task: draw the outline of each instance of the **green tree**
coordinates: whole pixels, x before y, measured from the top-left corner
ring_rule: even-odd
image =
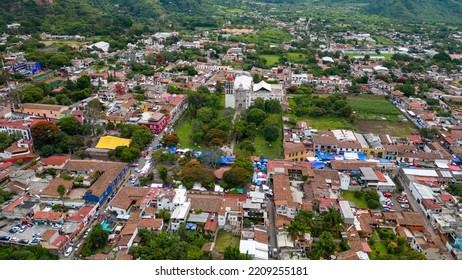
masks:
[[[223,181],[226,185],[227,188],[231,188],[242,187],[249,183],[252,177],[252,173],[248,172],[248,171],[241,167],[234,167],[229,170],[223,173]]]
[[[250,123],[254,123],[258,126],[263,122],[266,117],[266,115],[265,111],[262,110],[257,108],[251,108],[247,113],[247,118],[246,120]]]
[[[224,260],[252,260],[252,258],[250,255],[241,253],[240,252],[239,248],[235,246],[227,246],[224,251]]]
[[[91,87],[91,80],[89,76],[87,75],[82,75],[77,79],[76,84],[78,90],[90,89]]]
[[[246,151],[247,153],[251,154],[255,153],[256,150],[253,144],[250,140],[245,140],[239,144],[239,148],[242,150]]]
[[[58,184],[57,191],[58,193],[62,202],[62,206],[64,209],[64,196],[66,192],[66,189],[64,185],[60,184],[59,186]]]
[[[109,232],[104,230],[101,225],[102,224],[96,224],[92,229],[89,235],[85,241],[82,248],[81,253],[84,256],[89,256],[95,254],[99,250],[103,248],[107,245],[107,241],[109,234]]]
[[[265,140],[269,142],[270,143],[274,142],[279,136],[279,127],[271,124],[264,127],[263,133]]]
[[[44,92],[41,88],[34,85],[26,85],[21,91],[21,101],[24,103],[36,103],[40,101],[44,98]]]
[[[179,142],[179,137],[177,135],[173,134],[165,134],[162,138],[160,142],[164,145],[168,147],[173,146],[177,146]]]
[[[313,243],[310,255],[312,259],[329,259],[332,254],[338,250],[338,245],[334,240],[333,235],[329,232],[323,232],[320,237],[318,241]]]
[[[233,168],[240,167],[246,170],[248,173],[253,174],[254,169],[253,164],[253,162],[251,158],[245,155],[237,155],[234,162],[232,163],[231,167]]]
[[[66,117],[61,119],[58,123],[60,130],[70,135],[80,135],[83,133],[83,129],[82,125],[76,118],[71,116],[72,117]]]
[[[157,168],[158,173],[160,178],[164,184],[165,184],[169,183],[167,182],[168,172],[168,168],[165,166],[161,165],[160,164]]]
[[[45,145],[53,143],[55,138],[58,134],[59,130],[58,126],[54,123],[50,121],[41,121],[36,123],[31,126],[31,130],[32,138],[34,139],[34,143],[36,148],[39,148]]]

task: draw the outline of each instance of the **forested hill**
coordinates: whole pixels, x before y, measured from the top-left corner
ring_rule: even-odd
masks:
[[[303,3],[311,5],[335,6],[339,7],[346,6],[354,6],[358,8],[357,10],[366,14],[372,14],[406,22],[412,21],[415,22],[441,22],[462,24],[462,0],[257,0],[255,1],[270,3]]]
[[[216,0],[91,0],[27,0],[7,1],[1,0],[0,5],[0,31],[5,28],[7,24],[14,22],[21,22],[21,30],[26,33],[37,32],[51,32],[61,34],[104,35],[127,33],[140,33],[149,30],[159,30],[166,27],[177,28],[184,28],[200,26],[211,27],[217,25],[217,20],[211,19],[215,6],[212,4],[221,2]]]

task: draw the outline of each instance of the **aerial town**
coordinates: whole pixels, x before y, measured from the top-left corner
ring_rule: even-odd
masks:
[[[444,52],[438,46],[444,40],[460,45],[462,32],[436,29],[432,32],[401,32],[387,28],[369,33],[360,29],[342,30],[334,25],[302,16],[290,22],[254,10],[252,17],[273,28],[250,28],[230,24],[197,32],[169,30],[140,34],[124,41],[83,34],[24,34],[21,23],[9,21],[0,37],[1,74],[0,81],[0,247],[20,249],[39,247],[49,259],[88,260],[182,259],[297,260],[319,259],[346,260],[462,260],[462,68],[462,53]]]

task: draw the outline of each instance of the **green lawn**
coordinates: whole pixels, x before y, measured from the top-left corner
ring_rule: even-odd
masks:
[[[255,138],[253,142],[256,152],[251,155],[260,156],[261,156],[274,159],[277,158],[282,158],[283,156],[282,141],[282,135],[280,135],[276,141],[270,146],[269,145],[262,134],[258,133]],[[234,148],[234,153],[237,154],[247,154],[246,152],[238,148],[239,144],[236,144]]]
[[[199,149],[199,147],[193,143],[190,143],[190,135],[192,134],[192,130],[191,119],[187,116],[184,122],[183,122],[181,126],[176,133],[180,140],[179,141],[179,147],[184,149],[185,148]]]
[[[368,132],[378,134],[389,134],[393,136],[400,137],[406,137],[414,132],[418,132],[418,130],[413,123],[408,121],[404,122],[396,121],[386,121],[362,120],[358,120],[356,123],[359,132]]]
[[[377,44],[390,45],[394,45],[394,42],[390,39],[388,37],[380,36],[372,36],[372,38],[376,40]]]
[[[357,207],[362,208],[368,208],[366,200],[365,201],[364,196],[360,198],[359,199],[354,196],[354,192],[352,191],[342,191],[342,197],[348,201],[353,202],[355,203]]]
[[[292,63],[304,63],[306,60],[306,55],[301,53],[287,53],[288,61]]]
[[[231,232],[230,232],[223,230],[219,230],[218,234],[217,235],[215,247],[217,251],[218,252],[222,254],[223,254],[226,247],[230,246],[234,246],[239,247],[240,239],[240,237],[232,235]]]
[[[268,67],[269,66],[271,66],[277,64],[279,61],[280,56],[276,55],[261,55],[260,57],[264,58],[265,59],[266,59]]]
[[[319,117],[303,116],[297,116],[294,114],[285,114],[285,116],[290,118],[296,121],[306,121],[308,125],[312,128],[320,130],[333,129],[346,129],[357,130],[354,124],[350,123],[347,119],[336,116],[328,115]]]
[[[352,108],[356,115],[357,119],[362,120],[379,120],[394,121],[398,121],[401,113],[390,101],[386,99],[382,96],[375,96],[364,95],[360,96],[354,96],[348,97],[347,102]]]

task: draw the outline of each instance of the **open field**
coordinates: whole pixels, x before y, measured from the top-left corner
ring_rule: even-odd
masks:
[[[216,247],[217,252],[223,254],[226,247],[230,246],[234,246],[239,247],[240,237],[232,235],[232,233],[228,231],[223,230],[219,230],[218,233],[216,240],[215,249]]]
[[[378,121],[358,120],[356,124],[357,128],[359,132],[369,132],[377,134],[389,134],[393,136],[400,137],[405,137],[412,133],[413,131],[417,131],[417,129],[411,122],[389,121]]]
[[[343,198],[347,200],[347,201],[354,202],[357,207],[362,208],[368,208],[367,205],[367,203],[364,197],[364,195],[360,198],[356,198],[353,191],[342,191],[342,194]]]
[[[262,156],[273,159],[278,158],[282,158],[283,156],[282,141],[282,135],[280,135],[276,141],[269,146],[268,142],[264,139],[264,137],[262,134],[258,133],[253,141],[254,146],[256,150],[257,151],[251,155],[260,156]],[[234,148],[234,153],[237,154],[247,154],[246,152],[238,148],[239,144],[237,143]]]
[[[187,148],[198,149],[198,146],[193,143],[190,143],[190,136],[192,133],[192,127],[191,120],[188,116],[186,118],[176,133],[179,138],[179,147],[185,149],[183,148]]]
[[[73,48],[79,47],[83,45],[87,44],[89,43],[85,41],[67,40],[42,40],[44,41],[39,41],[44,44],[48,47],[54,45],[65,45],[69,46]]]
[[[260,57],[264,58],[265,59],[266,59],[268,67],[269,66],[271,66],[278,63],[280,56],[276,55],[261,55]]]
[[[372,38],[376,40],[377,44],[389,45],[393,45],[394,43],[391,39],[387,38],[388,37],[377,35],[379,36],[372,36]]]
[[[378,120],[395,121],[399,121],[401,113],[390,101],[386,99],[382,96],[352,96],[347,99],[348,103],[352,108],[356,115],[357,119],[362,120]]]

